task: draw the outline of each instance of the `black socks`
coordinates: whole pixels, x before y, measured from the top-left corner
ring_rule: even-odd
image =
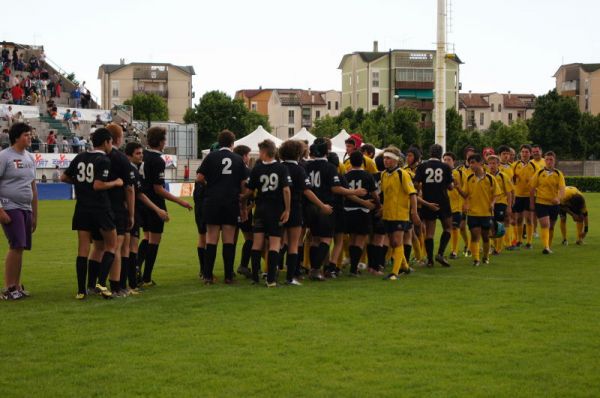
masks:
[[[362,255],[362,250],[360,247],[352,245],[353,246],[349,246],[350,266],[350,273],[355,274],[358,272],[358,266],[360,259]]]
[[[148,283],[152,281],[152,274],[155,263],[157,256],[159,245],[155,244],[150,244],[150,242],[147,246],[147,250],[144,269],[143,276],[143,282]]]
[[[426,238],[425,241],[425,246],[428,259],[429,263],[433,262],[434,242],[432,238]]]
[[[443,256],[447,247],[448,244],[451,238],[451,233],[447,231],[443,231],[440,238],[440,245],[438,250],[438,254]]]
[[[212,281],[213,277],[214,264],[216,258],[217,246],[213,244],[206,244],[205,254],[204,271],[205,271],[204,275],[204,279],[208,281]]]
[[[98,262],[94,260],[89,260],[88,263],[88,280],[87,285],[89,289],[93,289],[95,288],[100,270],[101,264]]]
[[[226,280],[233,280],[234,276],[234,271],[235,249],[235,244],[222,244],[222,256],[224,264],[224,276]]]

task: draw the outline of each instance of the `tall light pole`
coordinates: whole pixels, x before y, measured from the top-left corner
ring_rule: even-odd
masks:
[[[440,145],[445,149],[446,145],[446,65],[445,61],[446,55],[446,0],[437,0],[437,38],[436,61],[435,96],[435,142]]]

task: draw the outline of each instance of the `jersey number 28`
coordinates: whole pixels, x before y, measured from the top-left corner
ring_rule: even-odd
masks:
[[[443,169],[440,168],[436,169],[428,168],[425,170],[426,178],[425,182],[428,183],[441,183],[443,179]]]

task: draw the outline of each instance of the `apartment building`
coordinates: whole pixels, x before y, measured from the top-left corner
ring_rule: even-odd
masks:
[[[556,82],[556,88],[559,94],[566,96],[573,97],[577,102],[581,112],[587,112],[596,115],[600,114],[600,63],[589,64],[579,63],[561,65],[554,75]]]
[[[434,106],[435,80],[435,66],[436,50],[391,50],[382,52],[378,50],[378,43],[374,42],[373,52],[356,52],[344,55],[338,67],[342,73],[342,109],[349,107],[354,109],[361,108],[368,112],[382,105],[389,109],[408,107],[416,109],[421,115],[421,126],[425,127],[432,126]],[[446,105],[448,109],[454,107],[458,108],[458,95],[460,88],[460,66],[462,62],[456,54],[447,54],[446,59]]]
[[[536,96],[532,94],[514,94],[510,92],[506,93],[470,93],[461,93],[459,96],[459,113],[462,117],[463,121],[463,128],[473,130],[487,130],[493,121],[499,121],[507,125],[509,125],[520,119],[527,120],[533,115]]]
[[[154,93],[159,95],[167,101],[169,112],[169,120],[181,123],[186,110],[191,107],[194,94],[192,90],[192,77],[195,73],[193,66],[180,66],[167,63],[143,63],[135,62],[126,64],[123,59],[119,64],[104,64],[99,67],[98,77],[101,81],[101,101],[103,107],[109,109],[116,105],[120,105],[135,94],[140,93]]]
[[[334,117],[339,115],[341,111],[341,92],[333,90],[324,91],[296,89],[264,89],[260,88],[256,90],[238,90],[234,98],[243,100],[248,109],[255,111],[268,117],[273,130],[271,133],[282,139],[286,139],[292,136],[303,127],[309,130],[313,127],[315,121],[327,115]]]

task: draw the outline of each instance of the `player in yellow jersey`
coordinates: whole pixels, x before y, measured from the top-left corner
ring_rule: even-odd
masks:
[[[542,169],[546,166],[545,159],[542,155],[542,150],[541,146],[537,144],[534,144],[530,147],[532,148],[531,153],[532,157],[531,161],[541,170]]]
[[[346,149],[346,153],[344,157],[343,167],[347,173],[352,167],[350,160],[350,156],[352,153],[361,149],[363,145],[360,145],[356,142],[358,137],[350,137],[345,141]],[[362,168],[372,175],[378,172],[375,162],[372,158],[368,156],[364,156]]]
[[[579,245],[583,244],[583,241],[589,230],[589,221],[588,212],[584,196],[575,186],[567,186],[565,189],[565,194],[561,201],[559,214],[561,219],[560,227],[561,231],[563,245],[568,245],[566,224],[567,218],[567,214],[570,214],[576,223],[577,231],[577,237],[576,244]]]
[[[529,199],[531,188],[530,182],[533,177],[539,170],[535,164],[531,160],[531,146],[527,144],[523,144],[520,149],[521,159],[513,164],[513,180],[515,188],[515,198],[513,206],[513,213],[515,214],[516,230],[513,230],[513,234],[516,235],[516,247],[522,246],[523,229],[523,223],[525,220],[526,226],[527,237],[526,248],[529,249],[532,247],[533,235],[533,216],[529,209]]]
[[[410,239],[405,240],[404,244],[405,254],[408,260],[410,261],[410,255],[413,249],[414,249],[415,260],[420,264],[424,259],[425,250],[424,243],[425,234],[423,223],[420,227],[413,227]],[[418,167],[421,161],[421,150],[413,146],[406,151],[406,163],[402,168],[407,171],[414,183],[414,179],[417,167]],[[420,212],[422,205],[422,199],[417,196],[417,202],[418,211]]]
[[[498,152],[500,159],[499,170],[505,174],[510,180],[513,185],[513,179],[512,160],[514,149],[506,145],[500,145],[497,152]],[[513,231],[516,227],[516,223],[514,218],[514,214],[512,214],[512,204],[511,207],[511,215],[508,221],[505,225],[504,247],[508,250],[514,250],[513,243]],[[513,202],[514,200],[514,185],[513,187]]]
[[[512,205],[514,188],[511,180],[500,168],[501,161],[499,157],[495,155],[490,155],[487,160],[489,169],[489,174],[495,178],[500,190],[500,195],[496,200],[494,208],[494,221],[496,222],[503,223],[503,225],[508,226],[512,215]],[[504,242],[504,237],[494,239],[494,249],[493,254],[496,255],[500,254],[503,248]]]
[[[410,268],[404,254],[404,250],[403,241],[405,232],[410,230],[411,226],[411,219],[415,226],[420,226],[420,220],[417,211],[417,192],[410,177],[407,172],[399,168],[400,152],[396,147],[389,147],[384,150],[384,160],[385,170],[381,173],[382,209],[382,216],[392,249],[393,253],[393,267],[391,273],[385,278],[389,280],[397,280],[401,269],[406,272],[410,272]]]
[[[560,209],[560,204],[565,192],[565,181],[564,174],[558,170],[554,168],[556,161],[556,156],[554,152],[550,151],[545,154],[545,167],[536,173],[531,183],[530,200],[530,210],[535,212],[538,218],[541,229],[540,237],[544,246],[543,254],[552,254],[551,248],[554,228]]]
[[[501,195],[495,178],[483,170],[483,159],[481,155],[477,154],[472,154],[468,160],[473,174],[467,178],[463,192],[463,196],[465,197],[464,208],[467,213],[467,223],[471,233],[471,250],[473,257],[473,265],[478,266],[481,264],[480,259],[479,240],[483,240],[483,256],[482,260],[484,264],[489,264],[490,234],[490,230],[492,227],[492,218],[496,199]]]
[[[512,165],[516,160],[516,153],[515,149],[511,147],[510,150],[509,162],[508,163]]]
[[[464,244],[463,255],[470,258],[471,254],[469,247],[470,243],[469,233],[467,229],[466,220],[467,218],[466,213],[463,213],[461,218],[460,229],[460,234],[463,240]],[[463,178],[466,180],[473,172],[468,163],[468,158],[472,155],[476,153],[474,146],[467,146],[463,152],[464,163],[456,169],[463,173]]]
[[[443,155],[443,161],[453,169],[452,175],[455,189],[448,191],[448,194],[450,201],[452,216],[451,245],[451,252],[449,259],[458,259],[458,246],[460,231],[460,227],[463,220],[462,214],[464,199],[459,191],[463,187],[467,177],[465,173],[459,168],[455,168],[456,155],[452,152],[448,152]]]

